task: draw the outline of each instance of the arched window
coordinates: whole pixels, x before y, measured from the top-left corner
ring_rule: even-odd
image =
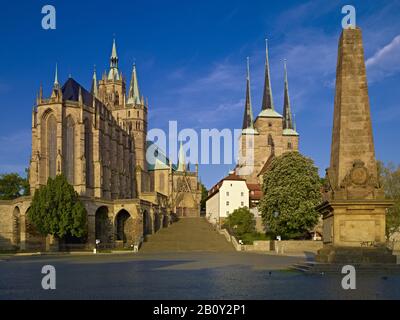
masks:
[[[290,142],[289,141],[287,146],[289,147],[287,148],[291,150],[292,148],[292,143]]]
[[[85,138],[84,142],[85,148],[84,148],[86,163],[86,186],[90,188],[91,187],[92,187],[93,182],[92,173],[93,175],[92,166],[92,139],[91,128],[90,123],[88,119],[85,119],[84,125],[85,129]]]
[[[118,105],[119,105],[119,95],[117,91],[115,94],[115,104]]]
[[[137,111],[137,112],[137,116],[139,119],[140,115],[139,111]]]
[[[64,154],[65,164],[65,175],[68,181],[71,185],[74,185],[74,170],[75,166],[74,163],[75,155],[74,151],[75,141],[75,124],[71,116],[67,117],[66,126],[65,149],[65,156]]]
[[[52,178],[56,177],[56,169],[57,147],[57,124],[55,116],[52,114],[48,117],[47,122],[47,148],[48,170],[48,176]]]
[[[274,142],[271,134],[269,134],[268,137],[268,146],[274,147]]]

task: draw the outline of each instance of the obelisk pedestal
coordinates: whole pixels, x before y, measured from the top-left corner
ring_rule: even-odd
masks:
[[[357,28],[343,29],[339,43],[336,76],[336,86],[330,167],[326,170],[327,184],[325,188],[325,201],[317,208],[323,216],[323,239],[324,247],[318,253],[316,258],[317,262],[340,263],[396,263],[396,258],[386,246],[385,226],[386,216],[386,209],[392,205],[392,201],[385,200],[384,193],[379,181],[375,156],[370,111],[361,29]]]

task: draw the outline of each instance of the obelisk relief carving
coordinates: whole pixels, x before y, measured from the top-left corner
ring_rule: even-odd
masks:
[[[339,42],[336,76],[336,85],[330,166],[326,172],[325,201],[317,208],[323,216],[323,236],[324,248],[320,250],[316,260],[323,262],[357,262],[361,263],[376,262],[394,262],[395,258],[386,247],[385,226],[386,209],[391,206],[391,201],[385,200],[383,190],[379,183],[376,159],[375,155],[367,80],[361,29],[356,28],[343,29]]]

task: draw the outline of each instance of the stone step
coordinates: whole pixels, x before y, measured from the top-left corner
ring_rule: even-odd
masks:
[[[185,217],[176,222],[167,228],[162,229],[154,234],[146,236],[146,240],[141,247],[140,252],[148,253],[151,252],[179,252],[202,251],[222,252],[229,251],[234,251],[232,244],[226,240],[224,236],[216,232],[204,217],[191,218]]]

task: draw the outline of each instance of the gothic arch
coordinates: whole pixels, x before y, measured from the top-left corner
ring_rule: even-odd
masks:
[[[96,210],[95,217],[95,238],[99,240],[100,240],[100,246],[106,246],[110,241],[110,236],[112,227],[111,222],[108,216],[108,208],[105,206],[101,206]]]
[[[57,171],[57,164],[56,166],[57,158],[57,123],[56,118],[52,112],[48,117],[46,121],[46,150],[48,165],[47,163],[48,171],[48,177],[55,178]]]
[[[268,146],[274,147],[274,141],[271,134],[269,134],[268,137]]]
[[[92,155],[93,149],[93,137],[91,129],[91,124],[88,118],[85,118],[84,123],[84,154],[86,162],[85,168],[86,174],[86,185],[88,188],[92,188],[93,186],[94,179],[93,174],[93,159]]]
[[[132,217],[129,212],[124,209],[121,209],[117,214],[115,218],[115,232],[116,240],[123,241],[124,244],[133,244],[134,240],[134,222]]]
[[[154,232],[157,232],[160,228],[161,227],[160,222],[160,216],[158,212],[156,210],[154,213]]]
[[[39,168],[40,172],[39,175],[44,177],[44,181],[46,182],[48,177],[55,177],[56,173],[57,144],[57,123],[54,111],[49,107],[42,115],[40,121],[41,127],[40,132],[40,136],[41,146],[40,151],[41,157],[45,160]]]
[[[12,244],[15,246],[19,246],[20,242],[20,235],[21,229],[20,222],[21,224],[20,215],[20,210],[18,206],[16,206],[13,211],[13,216],[12,214],[13,220],[12,241]]]
[[[75,184],[74,178],[75,162],[75,122],[72,117],[73,116],[68,116],[66,120],[65,139],[64,157],[65,161],[64,160],[65,175],[68,181],[71,185]]]
[[[143,213],[143,236],[148,235],[146,234],[151,234],[151,218],[149,212],[146,210],[144,210]]]

